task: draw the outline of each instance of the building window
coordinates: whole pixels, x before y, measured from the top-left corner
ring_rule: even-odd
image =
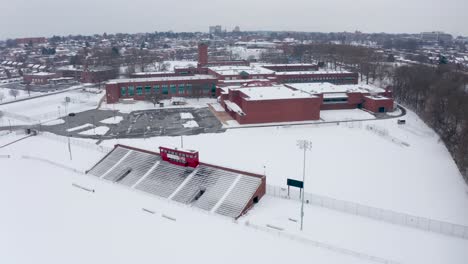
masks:
[[[204,84],[203,87],[203,94],[208,94],[210,89],[209,84]]]
[[[211,93],[214,97],[216,94],[216,85],[214,84],[212,84]]]
[[[192,94],[192,84],[187,84],[186,87],[187,94],[190,95]]]
[[[162,85],[162,93],[166,95],[168,94],[168,86],[166,85]]]
[[[143,90],[141,86],[138,86],[137,89],[137,95],[142,95],[143,94]]]
[[[120,89],[121,96],[126,96],[127,92],[127,91],[126,87],[122,87],[120,88],[121,90]]]
[[[176,85],[175,84],[171,84],[170,87],[170,93],[174,95],[177,93]]]
[[[154,92],[155,94],[159,94],[159,85],[154,85]]]
[[[145,94],[151,94],[151,86],[146,86],[145,89]]]
[[[134,96],[134,87],[133,86],[129,86],[128,89],[128,96]]]
[[[178,87],[178,93],[180,94],[184,94],[184,88],[185,88],[184,84],[179,84]]]

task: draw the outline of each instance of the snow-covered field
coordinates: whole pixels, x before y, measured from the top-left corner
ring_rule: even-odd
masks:
[[[24,98],[41,94],[42,93],[36,92],[30,92],[30,95],[27,91],[23,90],[17,90],[18,92],[18,96],[17,94],[16,98],[10,94],[10,91],[11,89],[0,87],[0,103],[2,102],[6,102]]]
[[[99,101],[103,96],[103,94],[99,94],[84,92],[77,90],[73,90],[63,93],[55,94],[48,96],[33,99],[0,106],[0,111],[4,111],[4,117],[0,119],[0,126],[7,124],[8,120],[14,125],[31,124],[35,124],[39,122],[45,122],[56,119],[69,113],[76,112],[80,112],[96,108],[98,105]],[[70,102],[66,103],[65,98],[70,97]]]
[[[261,173],[266,172],[268,183],[285,187],[287,178],[302,179],[302,153],[296,146],[297,139],[307,139],[313,141],[313,147],[307,157],[307,174],[306,179],[308,183],[306,191],[334,198],[445,221],[468,225],[468,190],[457,168],[447,150],[436,135],[413,113],[409,111],[405,118],[408,124],[401,128],[394,119],[359,122],[303,125],[299,126],[231,129],[224,133],[184,136],[184,147],[200,150],[200,159],[206,162]],[[137,139],[124,139],[104,141],[104,145],[111,146],[118,143],[145,148],[162,145],[178,145],[181,140],[177,137],[160,137],[143,140]],[[367,129],[367,124],[386,132],[386,136]],[[391,138],[405,142],[410,146],[403,146]]]
[[[468,240],[452,237],[388,223],[308,205],[305,209],[305,227],[302,233],[298,229],[299,207],[297,202],[267,196],[235,224],[230,220],[166,201],[149,195],[32,159],[21,159],[22,155],[43,158],[80,171],[86,171],[103,156],[94,140],[74,139],[84,144],[72,144],[72,161],[65,141],[37,135],[0,149],[0,156],[9,154],[13,158],[1,158],[0,216],[0,263],[155,263],[185,263],[189,262],[222,263],[256,262],[269,263],[287,263],[306,260],[319,263],[376,263],[333,250],[329,250],[270,232],[259,230],[253,226],[264,227],[268,224],[284,228],[283,233],[357,252],[403,263],[465,263],[468,258]],[[231,129],[223,133],[184,136],[184,147],[200,150],[200,159],[204,162],[260,173],[267,173],[267,183],[284,187],[287,178],[302,179],[302,151],[297,148],[296,139],[307,139],[313,141],[313,148],[307,155],[306,191],[339,199],[391,210],[464,225],[468,225],[468,189],[444,145],[440,143],[436,134],[410,111],[405,117],[407,124],[399,127],[394,119],[344,123],[320,124],[280,127]],[[180,137],[160,137],[156,138],[106,140],[101,144],[110,147],[118,143],[155,151],[159,145],[179,145]],[[0,136],[0,146],[23,136],[3,132]],[[97,190],[92,194],[71,186],[73,182]],[[176,222],[163,218],[162,214],[174,217]],[[395,139],[408,143],[403,146],[390,139]],[[142,208],[153,210],[155,214],[144,212]]]

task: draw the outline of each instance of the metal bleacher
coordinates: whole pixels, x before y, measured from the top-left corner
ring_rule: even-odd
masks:
[[[176,201],[187,204],[193,202],[195,206],[209,211],[225,193],[237,176],[237,174],[212,168],[202,165],[200,165],[197,172],[173,198]],[[193,200],[200,191],[204,192],[200,198],[195,201]]]
[[[166,162],[160,164],[141,182],[134,188],[153,194],[166,198],[170,196],[180,185],[192,172],[195,168],[187,167],[181,167]]]
[[[223,202],[216,211],[216,213],[232,217],[236,217],[241,214],[242,211],[247,203],[249,201],[242,198],[247,196],[251,198],[261,183],[261,180],[258,178],[246,176],[242,176]]]
[[[125,148],[116,148],[111,152],[100,162],[95,165],[95,166],[87,173],[95,176],[100,177],[104,174],[110,169],[117,163],[119,162],[121,158],[125,156],[130,150]]]
[[[179,166],[161,160],[159,155],[120,146],[116,146],[113,150],[91,169],[88,173],[95,176],[158,196],[230,217],[237,218],[258,189],[262,181],[260,178],[246,175],[207,165],[200,165],[196,168]]]

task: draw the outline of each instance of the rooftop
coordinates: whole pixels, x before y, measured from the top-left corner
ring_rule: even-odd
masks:
[[[107,84],[129,83],[149,82],[166,81],[176,81],[181,80],[179,81],[190,80],[217,80],[217,78],[210,75],[195,75],[191,76],[182,76],[160,77],[143,78],[123,79],[114,79],[107,82]]]
[[[347,93],[351,92],[360,93],[381,93],[386,91],[381,88],[375,86],[364,84],[360,84],[352,85],[354,84],[344,85],[337,85],[330,83],[325,82],[321,83],[297,83],[285,84],[289,87],[309,93],[313,94],[334,93]]]
[[[234,88],[234,86],[228,89],[235,90],[239,90],[248,97],[246,100],[268,100],[291,99],[316,98],[316,96],[310,94],[305,92],[293,90],[283,85],[274,85],[270,86],[246,87],[238,87]]]
[[[209,67],[209,69],[217,73],[218,74],[225,76],[230,75],[239,75],[242,71],[251,75],[262,74],[274,74],[275,72],[271,70],[262,67],[254,66],[218,66],[214,67]]]

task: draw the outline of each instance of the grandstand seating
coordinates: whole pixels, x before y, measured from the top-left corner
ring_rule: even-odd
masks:
[[[111,152],[100,162],[93,167],[88,173],[95,176],[100,177],[104,174],[110,169],[118,162],[119,162],[121,158],[125,156],[130,150],[125,148],[116,148]]]
[[[189,205],[230,217],[237,218],[241,214],[245,207],[259,187],[262,180],[257,177],[250,176],[207,165],[200,165],[196,168],[179,166],[161,160],[159,155],[128,148],[117,146],[87,173],[120,184],[131,187],[155,195]]]
[[[153,194],[166,198],[170,196],[178,187],[190,174],[194,169],[190,167],[183,167],[171,164],[172,163],[162,162],[141,182],[134,188]]]
[[[261,182],[259,178],[254,177],[242,176],[236,185],[228,195],[226,198],[216,211],[216,213],[232,217],[237,217],[242,211],[245,207],[248,201],[243,198],[249,196],[250,198],[254,194]]]

